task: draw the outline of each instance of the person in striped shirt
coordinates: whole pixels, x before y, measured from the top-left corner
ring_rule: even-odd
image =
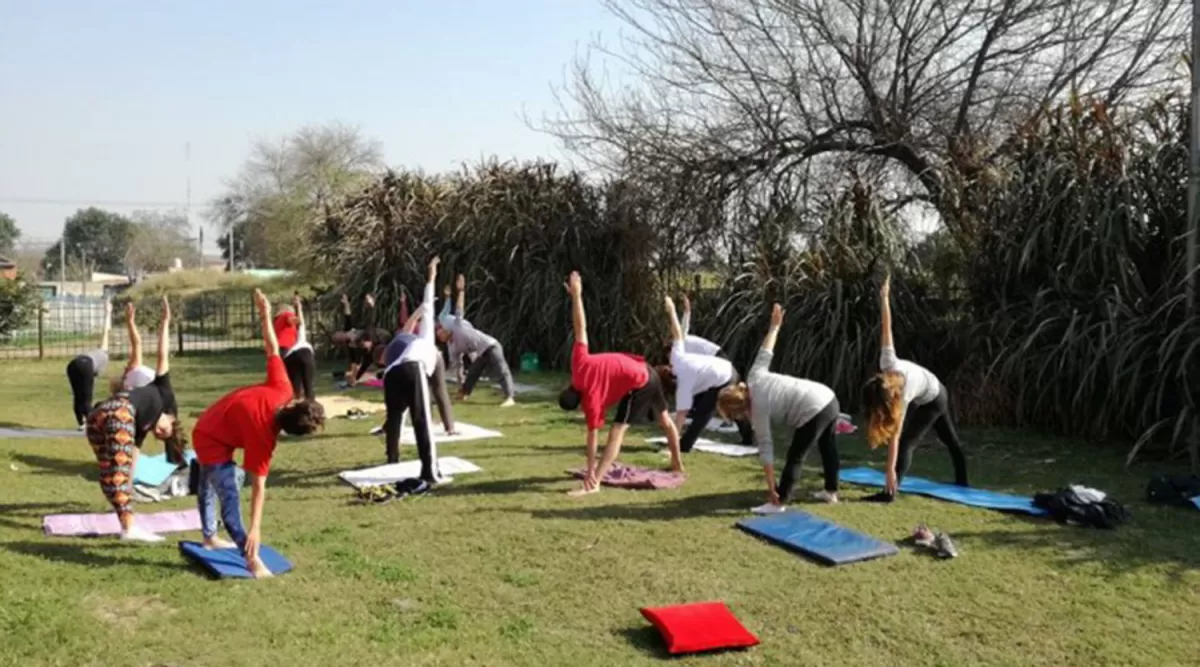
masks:
[[[745,382],[723,388],[718,397],[718,409],[726,419],[750,419],[765,474],[768,493],[768,502],[751,510],[758,514],[775,514],[785,510],[785,504],[790,501],[796,479],[801,470],[804,458],[814,444],[818,445],[824,469],[824,490],[813,495],[815,499],[831,503],[837,502],[838,478],[840,463],[835,437],[840,407],[834,391],[823,384],[769,371],[776,340],[785,314],[780,304],[773,304],[769,328]],[[771,427],[774,420],[793,430],[792,443],[788,451],[785,466],[777,484],[775,476],[775,455]]]
[[[463,400],[470,395],[486,367],[499,377],[501,389],[505,398],[500,407],[509,407],[515,404],[515,392],[512,374],[504,354],[503,347],[496,339],[478,330],[463,318],[465,303],[465,277],[460,274],[456,280],[457,293],[456,315],[451,321],[439,322],[437,337],[440,342],[448,346],[451,360],[459,359],[468,354],[475,356],[455,397],[459,400]]]

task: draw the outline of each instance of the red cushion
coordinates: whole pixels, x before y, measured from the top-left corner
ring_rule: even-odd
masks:
[[[674,606],[640,609],[642,615],[660,630],[670,654],[681,654],[723,649],[751,647],[759,644],[759,639],[743,626],[723,602],[705,602]]]

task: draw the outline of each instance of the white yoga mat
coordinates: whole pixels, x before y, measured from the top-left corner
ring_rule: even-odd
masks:
[[[720,419],[712,419],[707,424],[706,429],[720,433],[727,434],[735,434],[739,432],[736,424],[732,423],[724,424]],[[686,423],[690,425],[691,421],[690,419]]]
[[[357,488],[361,488],[392,483],[405,479],[419,477],[421,465],[420,460],[411,460],[394,464],[390,464],[364,469],[339,473],[339,478]],[[469,461],[455,457],[443,457],[438,459],[438,466],[442,475],[448,476],[478,472],[482,469]]]
[[[693,450],[698,451],[733,457],[745,457],[758,455],[758,450],[754,447],[717,442],[701,438],[693,445]],[[646,442],[655,444],[665,446],[666,442],[666,437],[646,438]]]
[[[480,439],[502,437],[502,433],[459,421],[455,425],[457,433],[453,435],[446,435],[443,425],[439,422],[431,431],[437,444],[475,440]],[[408,422],[407,415],[401,431],[401,443],[416,443],[415,434]],[[382,437],[382,432],[377,434]]]
[[[514,391],[519,394],[543,391],[548,391],[541,386],[522,383],[514,380],[513,387]],[[459,383],[457,378],[448,376],[445,383],[449,384],[458,385]],[[490,385],[496,390],[500,390],[501,386],[498,382],[494,382]]]
[[[84,432],[73,430],[45,429],[31,428],[27,429],[23,428],[16,428],[0,427],[0,438],[85,438]]]

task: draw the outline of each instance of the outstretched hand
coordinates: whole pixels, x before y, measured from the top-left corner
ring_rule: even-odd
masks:
[[[664,305],[667,310],[673,313],[675,310],[675,305],[673,299],[668,295],[664,297]]]
[[[125,314],[127,322],[131,323],[135,322],[136,311],[136,307],[132,301],[131,301],[126,304],[125,309]]]
[[[458,274],[456,278],[455,285],[456,289],[461,292],[465,290],[466,283],[464,274]]]
[[[161,321],[164,323],[169,322],[171,318],[171,312],[169,298],[165,295],[163,295],[162,300],[162,308]]]
[[[444,285],[442,292],[444,298],[448,298],[452,296],[452,286],[448,283]]]
[[[342,305],[346,307],[350,307],[350,301],[346,293],[342,293],[340,300]]]
[[[364,299],[368,307],[374,307],[376,303],[375,298],[373,294],[367,294]]]
[[[779,303],[774,303],[772,310],[770,324],[773,329],[779,329],[782,325],[785,312]]]
[[[292,301],[294,309],[298,313],[302,303],[300,295],[298,293],[294,293]]]
[[[581,295],[582,289],[582,283],[580,275],[577,271],[572,271],[569,275],[566,284],[566,288],[569,294],[573,296],[577,296]]]
[[[691,312],[691,304],[690,299],[687,293],[683,293],[682,298],[683,308],[684,312]]]
[[[433,282],[436,280],[437,272],[437,268],[440,262],[440,258],[436,256],[431,259],[431,260],[428,266],[428,282]]]
[[[260,315],[265,316],[270,313],[270,304],[265,294],[261,290],[256,288],[254,291],[254,300]]]
[[[407,296],[406,292],[401,291],[399,298],[401,304],[407,304]]]
[[[880,297],[884,299],[889,298],[890,294],[890,273],[885,276],[885,277],[880,287]]]
[[[105,300],[104,305],[105,314],[107,318],[111,320],[111,318],[113,311],[113,304],[111,300]]]

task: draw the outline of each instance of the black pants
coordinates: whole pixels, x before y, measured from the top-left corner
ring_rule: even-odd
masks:
[[[613,424],[632,424],[636,420],[646,419],[653,421],[657,419],[659,415],[667,410],[667,403],[660,378],[654,368],[647,364],[648,382],[640,388],[629,393],[619,402]]]
[[[898,483],[911,467],[913,453],[932,426],[938,438],[949,450],[955,471],[956,485],[968,486],[967,469],[963,448],[950,414],[947,389],[942,385],[936,399],[924,405],[910,405],[903,424],[899,443],[896,470]]]
[[[386,372],[383,380],[387,415],[385,425],[387,463],[396,463],[400,462],[399,447],[403,420],[406,410],[410,416],[421,463],[420,479],[434,483],[437,479],[436,446],[432,436],[429,410],[428,381],[418,362],[408,361],[397,366]]]
[[[681,436],[680,447],[682,452],[689,452],[701,436],[710,421],[717,413],[717,407],[719,392],[725,387],[714,387],[693,397],[693,403],[690,412],[691,421]],[[735,421],[743,445],[750,446],[755,445],[752,428],[748,421],[743,419]],[[735,370],[734,376],[729,385],[735,385],[741,380]]]
[[[77,425],[82,425],[92,408],[95,379],[95,369],[93,360],[89,356],[81,355],[69,362],[66,368],[66,372],[73,394],[73,409]]]
[[[489,369],[497,375],[502,391],[506,398],[513,398],[515,394],[513,378],[503,352],[503,348],[498,344],[488,348],[476,357],[475,361],[471,363],[462,386],[463,395],[470,395],[485,369]]]
[[[838,491],[838,478],[840,467],[839,454],[836,445],[836,426],[840,411],[839,401],[835,398],[815,416],[794,432],[792,443],[788,451],[786,462],[778,484],[777,491],[781,501],[788,502],[798,475],[805,459],[813,444],[818,444],[824,472],[824,487],[826,491],[834,492]]]
[[[293,390],[293,396],[298,400],[302,395],[305,400],[314,400],[315,396],[313,386],[315,371],[315,358],[312,348],[304,348],[287,354],[284,358],[284,362]]]

